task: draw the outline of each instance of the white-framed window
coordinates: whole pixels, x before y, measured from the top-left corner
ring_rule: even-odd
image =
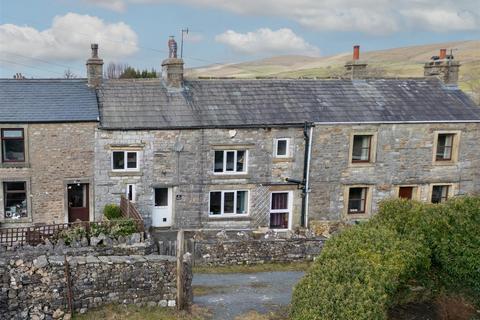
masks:
[[[292,217],[292,209],[293,195],[292,191],[275,191],[271,192],[270,203],[270,229],[291,229]]]
[[[134,184],[127,184],[126,189],[126,197],[129,201],[134,202],[136,201],[136,185]]]
[[[290,155],[289,149],[290,147],[290,139],[286,138],[277,138],[279,139],[275,139],[274,150],[274,156],[277,158],[288,158]]]
[[[247,173],[247,164],[248,150],[216,150],[214,154],[214,173],[219,174],[228,174]]]
[[[211,191],[209,195],[209,216],[234,215],[248,215],[249,196],[249,192],[246,190],[225,190],[223,191]]]
[[[139,151],[124,151],[116,150],[112,152],[112,171],[139,171]]]
[[[3,181],[3,191],[4,213],[4,218],[7,219],[13,219],[11,220],[26,218],[28,217],[28,210],[27,185],[26,181]]]

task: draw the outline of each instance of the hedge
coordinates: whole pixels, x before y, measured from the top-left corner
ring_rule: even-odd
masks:
[[[336,319],[384,319],[388,310],[389,302],[398,289],[414,276],[418,270],[428,269],[430,251],[420,243],[415,241],[401,239],[395,231],[379,225],[365,224],[347,230],[327,242],[320,255],[308,273],[295,288],[292,300],[291,318],[299,320]]]
[[[348,229],[328,241],[312,267],[295,288],[293,294],[291,316],[293,320],[344,319],[360,320],[365,319],[386,319],[388,308],[394,304],[395,296],[411,279],[420,279],[426,272],[435,271],[443,285],[457,285],[480,298],[480,197],[456,197],[443,204],[427,204],[404,200],[389,200],[381,203],[378,214],[368,222]]]

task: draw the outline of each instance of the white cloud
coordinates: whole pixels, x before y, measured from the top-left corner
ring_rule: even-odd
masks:
[[[118,12],[122,12],[126,10],[126,5],[125,1],[121,0],[84,0],[85,2],[97,5],[104,8],[114,11]]]
[[[244,54],[301,54],[315,56],[319,55],[320,50],[316,47],[310,44],[294,33],[291,29],[285,28],[279,29],[274,31],[268,28],[262,28],[252,32],[243,33],[238,33],[232,30],[228,30],[221,34],[216,36],[215,40],[228,46],[235,51]]]
[[[171,3],[189,5],[199,7],[207,7],[221,9],[239,14],[267,16],[278,16],[293,20],[304,26],[315,30],[328,31],[358,31],[371,34],[387,34],[398,31],[408,26],[414,29],[418,28],[440,32],[468,30],[476,30],[480,28],[480,7],[477,0],[331,0],[238,0],[234,1],[216,0],[101,0],[100,4],[104,6],[109,4],[115,7],[121,7],[130,4],[138,4]],[[450,29],[448,23],[453,22]]]
[[[87,59],[90,55],[90,43],[99,43],[99,53],[102,58],[116,60],[133,54],[138,50],[136,33],[126,24],[122,22],[116,23],[107,23],[97,17],[72,13],[67,13],[66,15],[55,17],[50,28],[43,30],[38,30],[32,27],[9,24],[0,25],[0,43],[4,44],[1,51],[2,57],[15,61],[18,55],[53,61],[73,61],[79,59]]]

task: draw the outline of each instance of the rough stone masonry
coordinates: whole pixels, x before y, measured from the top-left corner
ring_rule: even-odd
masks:
[[[175,307],[177,294],[176,273],[176,258],[156,255],[134,256],[76,256],[67,258],[68,269],[65,265],[65,256],[48,256],[42,255],[32,259],[8,259],[0,258],[0,319],[61,319],[68,318],[68,298],[70,293],[74,312],[84,313],[87,309],[113,303],[143,305],[167,307]],[[187,303],[191,302],[191,270],[190,263],[186,260],[184,270],[184,286]],[[67,278],[70,282],[70,286],[67,285]]]

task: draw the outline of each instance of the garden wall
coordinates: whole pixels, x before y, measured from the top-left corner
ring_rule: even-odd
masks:
[[[324,243],[325,239],[321,238],[314,238],[308,239],[304,238],[302,239],[244,239],[222,240],[215,239],[209,240],[193,240],[193,252],[196,265],[221,265],[244,264],[252,264],[272,262],[284,262],[311,261],[314,257],[319,255]]]
[[[68,313],[70,300],[74,311],[82,313],[91,308],[111,303],[119,303],[168,307],[175,307],[177,303],[177,265],[176,258],[156,255],[106,256],[69,256],[65,265],[65,256],[51,256],[41,255],[33,259],[27,258],[23,259],[19,257],[12,259],[0,258],[0,319],[61,319]],[[191,288],[192,272],[188,255],[183,263],[183,286],[182,290],[185,294],[187,304],[192,300]]]

